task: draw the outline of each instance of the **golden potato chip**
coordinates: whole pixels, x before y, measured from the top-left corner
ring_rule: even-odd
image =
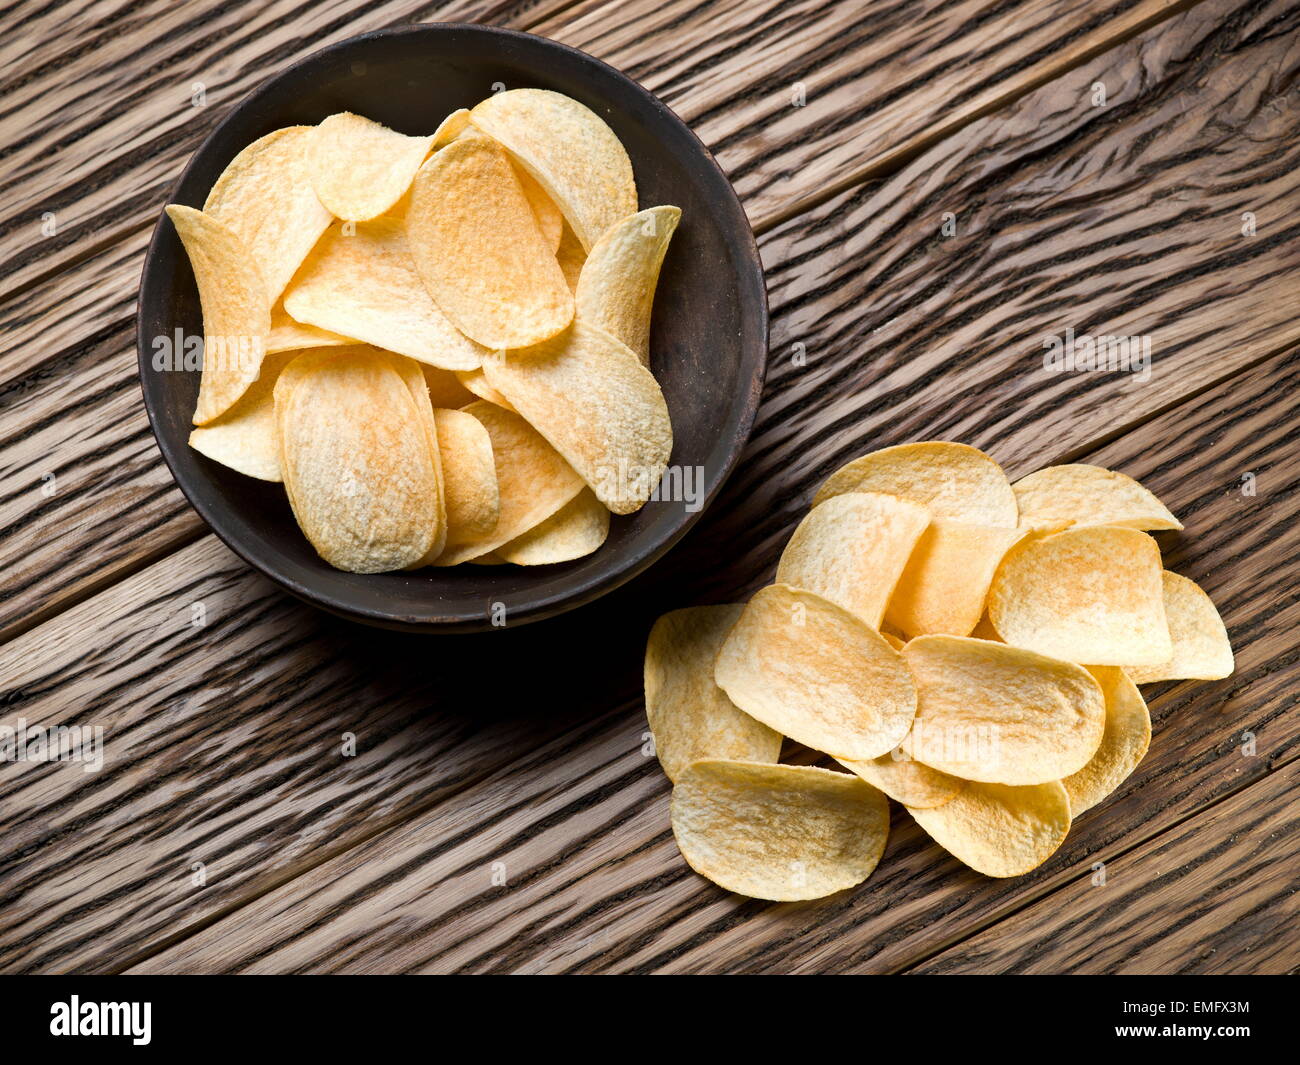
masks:
[[[435,409],[436,430],[442,459],[448,530],[447,547],[489,536],[496,527],[500,514],[500,497],[491,439],[483,423],[467,410]]]
[[[454,111],[442,121],[432,137],[432,145],[435,150],[444,146],[449,143],[462,133],[470,125],[470,109],[462,108]]]
[[[416,568],[431,565],[443,550],[447,537],[447,519],[444,484],[438,435],[433,409],[421,364],[409,358],[393,353],[385,353],[407,386],[416,407],[417,417],[424,432],[434,472],[437,492],[437,517],[432,544],[426,554],[410,568]]]
[[[347,337],[294,320],[283,308],[282,303],[278,303],[271,312],[269,333],[266,346],[267,354],[318,347],[345,346],[359,343],[356,339]]]
[[[1172,650],[1161,594],[1161,560],[1158,546],[1150,536],[1138,530],[1112,527],[1073,528],[1042,538],[1028,538],[1008,551],[993,580],[988,597],[989,619],[1005,642],[1053,657],[1090,665],[1157,665],[1171,658]]]
[[[553,515],[515,539],[499,548],[495,553],[505,561],[519,565],[544,565],[570,561],[590,554],[599,549],[609,534],[610,513],[588,488],[584,488],[578,495]]]
[[[375,219],[397,204],[409,187],[415,174],[433,147],[435,137],[404,135],[360,115],[344,112],[328,116],[313,129],[308,139],[308,159],[312,185],[321,203],[338,218],[359,223]]]
[[[592,249],[581,270],[576,293],[576,313],[614,336],[635,352],[643,365],[649,367],[649,341],[652,305],[663,259],[681,216],[679,207],[661,206],[630,215],[610,226]]]
[[[918,705],[911,731],[901,744],[903,751],[923,764],[966,780],[1022,786],[1057,780],[1084,767],[1097,751],[1105,727],[1106,703],[1097,681],[1083,667],[1003,644],[963,637],[928,635],[911,639],[902,652],[917,689]]]
[[[313,126],[295,126],[277,130],[248,145],[234,158],[213,186],[204,204],[203,212],[229,228],[239,238],[263,280],[267,307],[274,305],[292,277],[333,218],[312,189],[307,154]]]
[[[647,717],[659,760],[670,780],[676,780],[691,762],[713,758],[775,763],[780,759],[782,736],[737,708],[714,680],[714,662],[725,638],[745,608],[739,604],[682,608],[659,617],[649,634],[644,661],[644,686]]]
[[[1234,669],[1234,656],[1225,626],[1211,599],[1194,581],[1169,571],[1162,571],[1162,599],[1172,646],[1172,654],[1156,666],[1134,665],[1126,667],[1128,673],[1136,683],[1189,679],[1215,680],[1230,676]]]
[[[974,638],[998,642],[1004,642],[988,618],[987,611],[981,617],[975,629],[969,634]]]
[[[417,272],[440,309],[465,335],[492,349],[524,347],[549,339],[566,328],[574,317],[574,301],[551,246],[547,244],[506,152],[487,137],[466,133],[433,155],[416,175],[405,219]]]
[[[580,242],[566,222],[563,228],[560,244],[556,252],[557,260],[570,291],[576,294],[581,274],[586,258],[586,254]]]
[[[455,376],[465,389],[478,398],[494,404],[514,413],[518,413],[506,397],[489,383],[482,369],[470,371],[458,371]]]
[[[456,372],[444,370],[431,366],[426,363],[420,363],[425,379],[431,402],[434,408],[457,409],[475,401],[477,397],[463,385]],[[475,374],[482,371],[462,371]]]
[[[875,491],[894,495],[927,507],[934,518],[999,528],[1016,528],[1018,513],[1014,494],[1000,466],[978,449],[962,444],[942,442],[919,442],[886,448],[855,459],[833,473],[815,494],[814,507],[843,492]]]
[[[573,99],[549,90],[519,89],[497,93],[472,108],[471,123],[501,144],[537,181],[559,208],[588,253],[610,226],[637,210],[637,193],[630,160],[618,137],[597,114]]]
[[[296,358],[281,372],[274,394],[283,475],[292,510],[305,536],[327,564],[348,572],[371,573],[407,568],[424,557],[434,542],[439,518],[437,481],[428,442],[412,393],[384,353],[342,347],[325,352],[327,358]]]
[[[470,370],[480,366],[486,350],[458,331],[431,299],[415,270],[401,221],[386,217],[363,223],[336,224],[324,235],[284,295],[284,307],[294,319],[345,335],[443,369]]]
[[[968,783],[952,800],[934,808],[908,808],[914,819],[938,844],[968,866],[989,877],[1003,878],[1026,874],[1049,858],[1066,838],[1071,822],[1070,801],[1060,781],[1022,787],[985,783]]]
[[[272,482],[282,481],[273,400],[274,385],[282,369],[299,352],[293,351],[268,356],[263,362],[258,377],[239,400],[220,417],[204,426],[193,429],[188,442],[190,447],[211,459],[248,476]]]
[[[199,427],[210,423],[230,409],[258,377],[270,328],[270,313],[263,280],[246,247],[233,230],[202,212],[175,203],[166,208],[191,262],[203,312],[204,354],[198,399],[193,421]]]
[[[883,853],[889,830],[889,812],[886,797],[856,776],[814,767],[705,759],[685,767],[674,786],[671,805],[672,828],[680,851],[693,869],[722,888],[751,897],[779,902],[820,898],[860,883],[871,874]]]
[[[780,558],[776,581],[813,592],[857,615],[872,628],[879,628],[887,604],[914,548],[931,519],[927,509],[897,497],[874,492],[854,493],[839,495],[810,510],[797,527]]]
[[[1022,527],[1041,527],[1063,523],[1077,526],[1112,525],[1144,530],[1183,529],[1182,525],[1157,497],[1132,478],[1117,472],[1086,464],[1069,464],[1044,468],[1026,476],[1013,484],[1020,515],[1019,522]]]
[[[486,359],[483,367],[487,380],[560,452],[608,508],[619,515],[635,512],[648,500],[660,481],[672,450],[672,429],[666,403],[657,382],[626,346],[597,327],[577,319],[568,331],[551,341]]]
[[[891,632],[881,631],[882,637],[896,650],[901,651],[905,644],[905,640],[900,637],[895,635]]]
[[[812,593],[777,583],[756,592],[724,644],[716,664],[716,681],[739,708],[777,731],[813,749],[855,761],[867,761],[894,749],[910,730],[917,706],[916,689],[902,656],[859,617]]]
[[[499,518],[491,533],[481,537],[471,537],[449,546],[436,563],[440,566],[454,565],[498,549],[539,524],[558,511],[581,491],[584,482],[565,460],[521,417],[485,401],[477,401],[464,409],[484,425],[490,438],[499,490]]]
[[[907,756],[900,750],[896,750],[868,761],[839,760],[841,764],[893,799],[909,807],[928,808],[942,805],[954,798],[965,785],[964,781],[932,768]]]
[[[564,220],[559,208],[532,176],[520,166],[515,165],[514,171],[535,218],[539,229],[552,253],[558,252],[564,227]]]
[[[1072,817],[1076,818],[1110,794],[1132,773],[1146,753],[1151,737],[1151,723],[1147,707],[1135,684],[1120,667],[1101,666],[1088,668],[1105,694],[1106,714],[1105,729],[1098,750],[1084,767],[1061,780],[1069,797]]]
[[[996,569],[1008,550],[1024,535],[1022,530],[977,526],[936,519],[926,528],[909,558],[885,610],[886,619],[909,637],[931,633],[965,636],[972,633],[984,612],[989,587]]]

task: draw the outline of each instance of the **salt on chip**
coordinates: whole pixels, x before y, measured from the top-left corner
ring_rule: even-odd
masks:
[[[725,638],[742,613],[743,604],[690,607],[669,612],[656,620],[648,638],[644,661],[644,687],[647,716],[658,759],[670,780],[676,780],[690,764],[703,758],[775,763],[779,761],[783,736],[738,709],[714,680],[714,662]]]
[[[1042,527],[1064,522],[1075,526],[1112,525],[1144,530],[1178,530],[1184,527],[1156,496],[1135,480],[1118,472],[1087,464],[1069,464],[1044,468],[1028,475],[1013,484],[1023,527]]]
[[[574,317],[574,301],[553,251],[541,231],[507,154],[487,136],[466,133],[433,155],[415,176],[405,220],[416,269],[435,302],[457,328],[478,343],[493,349],[524,347],[549,339],[566,328]]]
[[[1162,572],[1162,599],[1172,646],[1172,654],[1159,664],[1148,666],[1128,666],[1127,671],[1136,683],[1189,679],[1215,680],[1230,676],[1234,669],[1234,656],[1225,626],[1211,599],[1194,581],[1167,570]]]
[[[1136,685],[1120,667],[1101,666],[1088,668],[1104,692],[1106,708],[1105,729],[1098,750],[1084,767],[1061,780],[1069,796],[1072,817],[1076,818],[1111,794],[1134,770],[1147,752],[1151,737],[1151,721],[1147,707]]]
[[[855,459],[832,474],[817,491],[813,503],[814,507],[843,492],[877,491],[898,496],[927,507],[935,518],[993,527],[1016,528],[1018,513],[1014,493],[1001,467],[982,451],[964,444],[945,442],[920,442],[889,447]]]
[[[267,354],[319,347],[356,345],[357,340],[314,326],[298,322],[283,309],[282,303],[278,303],[271,311],[270,330],[266,345]]]
[[[263,278],[267,307],[274,305],[302,262],[333,219],[328,209],[322,205],[312,187],[307,154],[313,126],[293,126],[274,131],[248,145],[232,160],[211,188],[202,211],[231,229],[246,247],[248,255]]]
[[[200,426],[209,424],[231,408],[258,377],[270,328],[270,307],[262,277],[244,244],[233,230],[206,214],[186,206],[173,204],[165,208],[188,254],[202,305],[204,340],[204,359],[194,423]]]
[[[404,135],[368,118],[348,112],[329,115],[312,130],[308,139],[308,159],[312,185],[321,203],[334,215],[343,220],[361,222],[374,219],[391,209],[407,191],[415,174],[433,147],[435,137]]]
[[[499,489],[499,519],[491,533],[481,537],[472,537],[450,545],[436,563],[440,566],[453,565],[499,549],[558,511],[581,491],[583,483],[580,477],[543,437],[520,416],[484,401],[479,401],[463,408],[483,424],[490,437]]]
[[[348,572],[373,573],[408,568],[421,560],[433,545],[438,525],[438,487],[428,440],[409,388],[384,353],[357,348],[342,348],[293,360],[281,374],[275,389],[275,406],[284,481],[294,515],[308,541],[328,564]]]
[[[964,781],[905,756],[897,757],[903,752],[896,750],[868,761],[839,760],[842,765],[893,799],[909,807],[930,808],[942,805],[955,797],[965,785]]]
[[[546,565],[575,560],[593,553],[601,547],[607,538],[610,526],[610,513],[588,488],[584,488],[578,495],[553,515],[515,539],[497,549],[495,553],[507,562],[519,565]]]
[[[444,482],[437,429],[434,417],[434,412],[424,374],[419,363],[406,357],[392,353],[385,353],[407,386],[416,407],[418,421],[423,429],[433,466],[437,491],[437,517],[433,542],[427,553],[410,568],[416,568],[431,565],[444,548],[447,537],[447,519]]]
[[[515,174],[533,213],[539,229],[553,254],[559,250],[565,223],[560,209],[531,175],[521,167],[516,165]]]
[[[434,410],[437,437],[442,464],[448,531],[447,545],[451,546],[490,535],[496,527],[500,514],[500,496],[491,439],[483,423],[471,413],[464,410],[440,408]]]
[[[868,626],[878,629],[890,598],[918,541],[931,519],[927,509],[897,497],[874,492],[853,492],[837,496],[810,510],[796,529],[781,556],[775,580],[816,593],[860,617]]]
[[[633,214],[610,226],[592,249],[581,270],[576,293],[576,313],[616,337],[635,352],[643,365],[649,366],[649,341],[652,306],[662,263],[681,216],[680,208],[661,205]]]
[[[819,898],[863,882],[876,867],[887,842],[889,823],[888,802],[884,795],[854,775],[813,767],[724,760],[698,760],[681,772],[672,792],[671,817],[674,836],[685,859],[694,870],[726,890],[770,901],[792,901]]]
[[[668,409],[659,385],[630,349],[600,328],[576,319],[571,328],[552,341],[486,359],[483,368],[488,382],[562,454],[606,506],[617,515],[635,512],[650,498],[666,468],[672,449],[673,434]]]
[[[480,367],[486,350],[458,331],[429,296],[416,271],[401,220],[387,217],[352,225],[336,224],[323,236],[285,294],[284,307],[294,319],[402,354],[436,367],[452,370],[471,370]]]
[[[293,351],[268,356],[263,362],[258,378],[235,404],[216,420],[191,431],[188,445],[210,459],[248,476],[272,482],[282,481],[273,399],[274,385],[283,367],[300,353]]]
[[[1083,667],[1003,644],[963,637],[928,635],[910,640],[902,653],[916,685],[918,705],[911,731],[902,744],[902,750],[924,764],[966,780],[1021,786],[1055,781],[1084,767],[1097,751],[1105,727],[1106,709],[1103,693],[1094,677]]]
[[[990,588],[988,604],[990,622],[1005,642],[1053,657],[1090,665],[1158,665],[1171,657],[1172,649],[1161,593],[1161,558],[1158,546],[1150,536],[1132,528],[1075,526],[1046,537],[1030,537],[1013,547],[1001,562]]]
[[[917,706],[916,688],[901,655],[859,617],[810,592],[776,583],[755,593],[721,649],[716,665],[716,681],[739,708],[782,734],[816,750],[855,761],[866,761],[893,750],[910,730]]]
[[[936,518],[924,531],[908,560],[886,609],[885,618],[909,637],[933,633],[967,636],[972,633],[984,612],[989,587],[998,566],[1005,554],[1024,534],[1021,530],[970,525]],[[814,514],[835,501],[832,500],[814,509]]]
[[[1003,878],[1026,874],[1047,860],[1064,841],[1072,821],[1068,795],[1059,780],[1048,783],[1021,787],[984,783],[968,783],[952,800],[933,808],[907,808],[916,821],[938,844],[965,864],[988,877]]]
[[[501,144],[536,180],[558,206],[588,253],[609,227],[637,210],[637,193],[630,160],[618,137],[595,112],[567,96],[548,90],[525,88],[496,93],[475,106],[471,113],[472,124]]]

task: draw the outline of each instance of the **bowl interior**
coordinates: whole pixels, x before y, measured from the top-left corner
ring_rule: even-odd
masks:
[[[544,617],[587,601],[643,570],[684,533],[733,467],[753,421],[766,358],[767,322],[762,270],[747,220],[728,182],[699,141],[667,108],[622,75],[585,54],[534,36],[473,26],[432,25],[366,35],[316,53],[267,84],[235,109],[199,148],[174,191],[172,200],[200,208],[212,183],[238,151],[255,139],[285,125],[316,123],[331,113],[349,109],[409,134],[429,133],[454,108],[469,107],[501,86],[549,88],[574,97],[602,115],[623,142],[633,163],[641,207],[674,203],[684,212],[659,279],[652,329],[652,368],[664,391],[675,431],[670,473],[680,487],[628,517],[614,517],[608,542],[593,555],[568,563],[534,568],[473,566],[371,575],[340,573],[321,561],[298,530],[281,486],[249,479],[203,457],[186,446],[200,375],[153,368],[156,338],[202,335],[201,312],[194,282],[179,239],[165,218],[159,223],[147,257],[139,303],[140,363],[145,402],[161,449],[180,486],[204,519],[230,547],[289,591],[325,608],[354,619],[406,628],[475,629],[491,625],[493,603],[503,603],[511,624]]]

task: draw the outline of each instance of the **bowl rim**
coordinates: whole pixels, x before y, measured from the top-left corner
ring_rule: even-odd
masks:
[[[550,38],[515,29],[462,22],[437,22],[389,27],[351,36],[311,52],[247,91],[191,151],[183,169],[169,189],[145,252],[137,293],[136,326],[137,376],[152,434],[174,482],[212,534],[243,561],[279,587],[312,606],[351,621],[408,632],[445,633],[481,631],[491,626],[486,616],[439,615],[435,608],[419,615],[392,610],[386,611],[346,602],[280,572],[239,543],[232,530],[224,529],[219,507],[209,505],[178,471],[178,448],[159,427],[159,419],[148,386],[150,341],[145,335],[144,291],[154,286],[163,271],[159,246],[165,235],[165,205],[174,203],[207,144],[292,74],[365,41],[458,31],[537,42],[604,70],[641,97],[655,111],[686,134],[730,194],[730,205],[738,218],[739,278],[757,279],[757,364],[742,380],[746,387],[733,438],[719,473],[696,510],[687,512],[667,536],[651,541],[623,557],[617,567],[592,574],[580,583],[546,594],[522,597],[510,607],[511,628],[539,621],[582,607],[633,579],[665,555],[697,523],[732,474],[750,437],[765,383],[770,346],[770,321],[765,272],[751,223],[731,181],[693,129],[653,93],[626,74],[591,54]]]

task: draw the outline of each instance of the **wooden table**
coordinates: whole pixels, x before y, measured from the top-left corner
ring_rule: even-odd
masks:
[[[0,686],[4,723],[103,725],[108,745],[101,773],[68,764],[0,764],[0,970],[14,972],[1288,972],[1300,966],[1297,820],[1300,498],[1300,8],[1294,0],[876,0],[370,1],[99,0],[58,6],[19,0],[0,14],[0,391]],[[172,484],[146,423],[135,369],[134,310],[142,253],[170,185],[202,137],[252,87],[316,47],[382,26],[439,20],[481,21],[531,30],[597,54],[655,91],[710,144],[745,201],[762,246],[774,319],[767,390],[745,459],[703,521],[651,574],[588,608],[552,623],[443,642],[356,628],[298,604],[251,571],[209,534]],[[1141,769],[1032,876],[987,880],[949,858],[898,810],[885,858],[867,884],[816,903],[773,905],[730,896],[690,872],[668,830],[667,782],[644,748],[639,659],[651,620],[666,608],[743,597],[771,578],[777,553],[821,479],[840,462],[875,447],[921,438],[959,439],[987,449],[1014,475],[1073,459],[1117,467],[1149,484],[1187,524],[1183,535],[1161,534],[1168,565],[1202,583],[1223,611],[1238,655],[1229,681],[1151,688],[1154,743]],[[1152,337],[1152,374],[1043,372],[1043,338],[1070,329]]]

